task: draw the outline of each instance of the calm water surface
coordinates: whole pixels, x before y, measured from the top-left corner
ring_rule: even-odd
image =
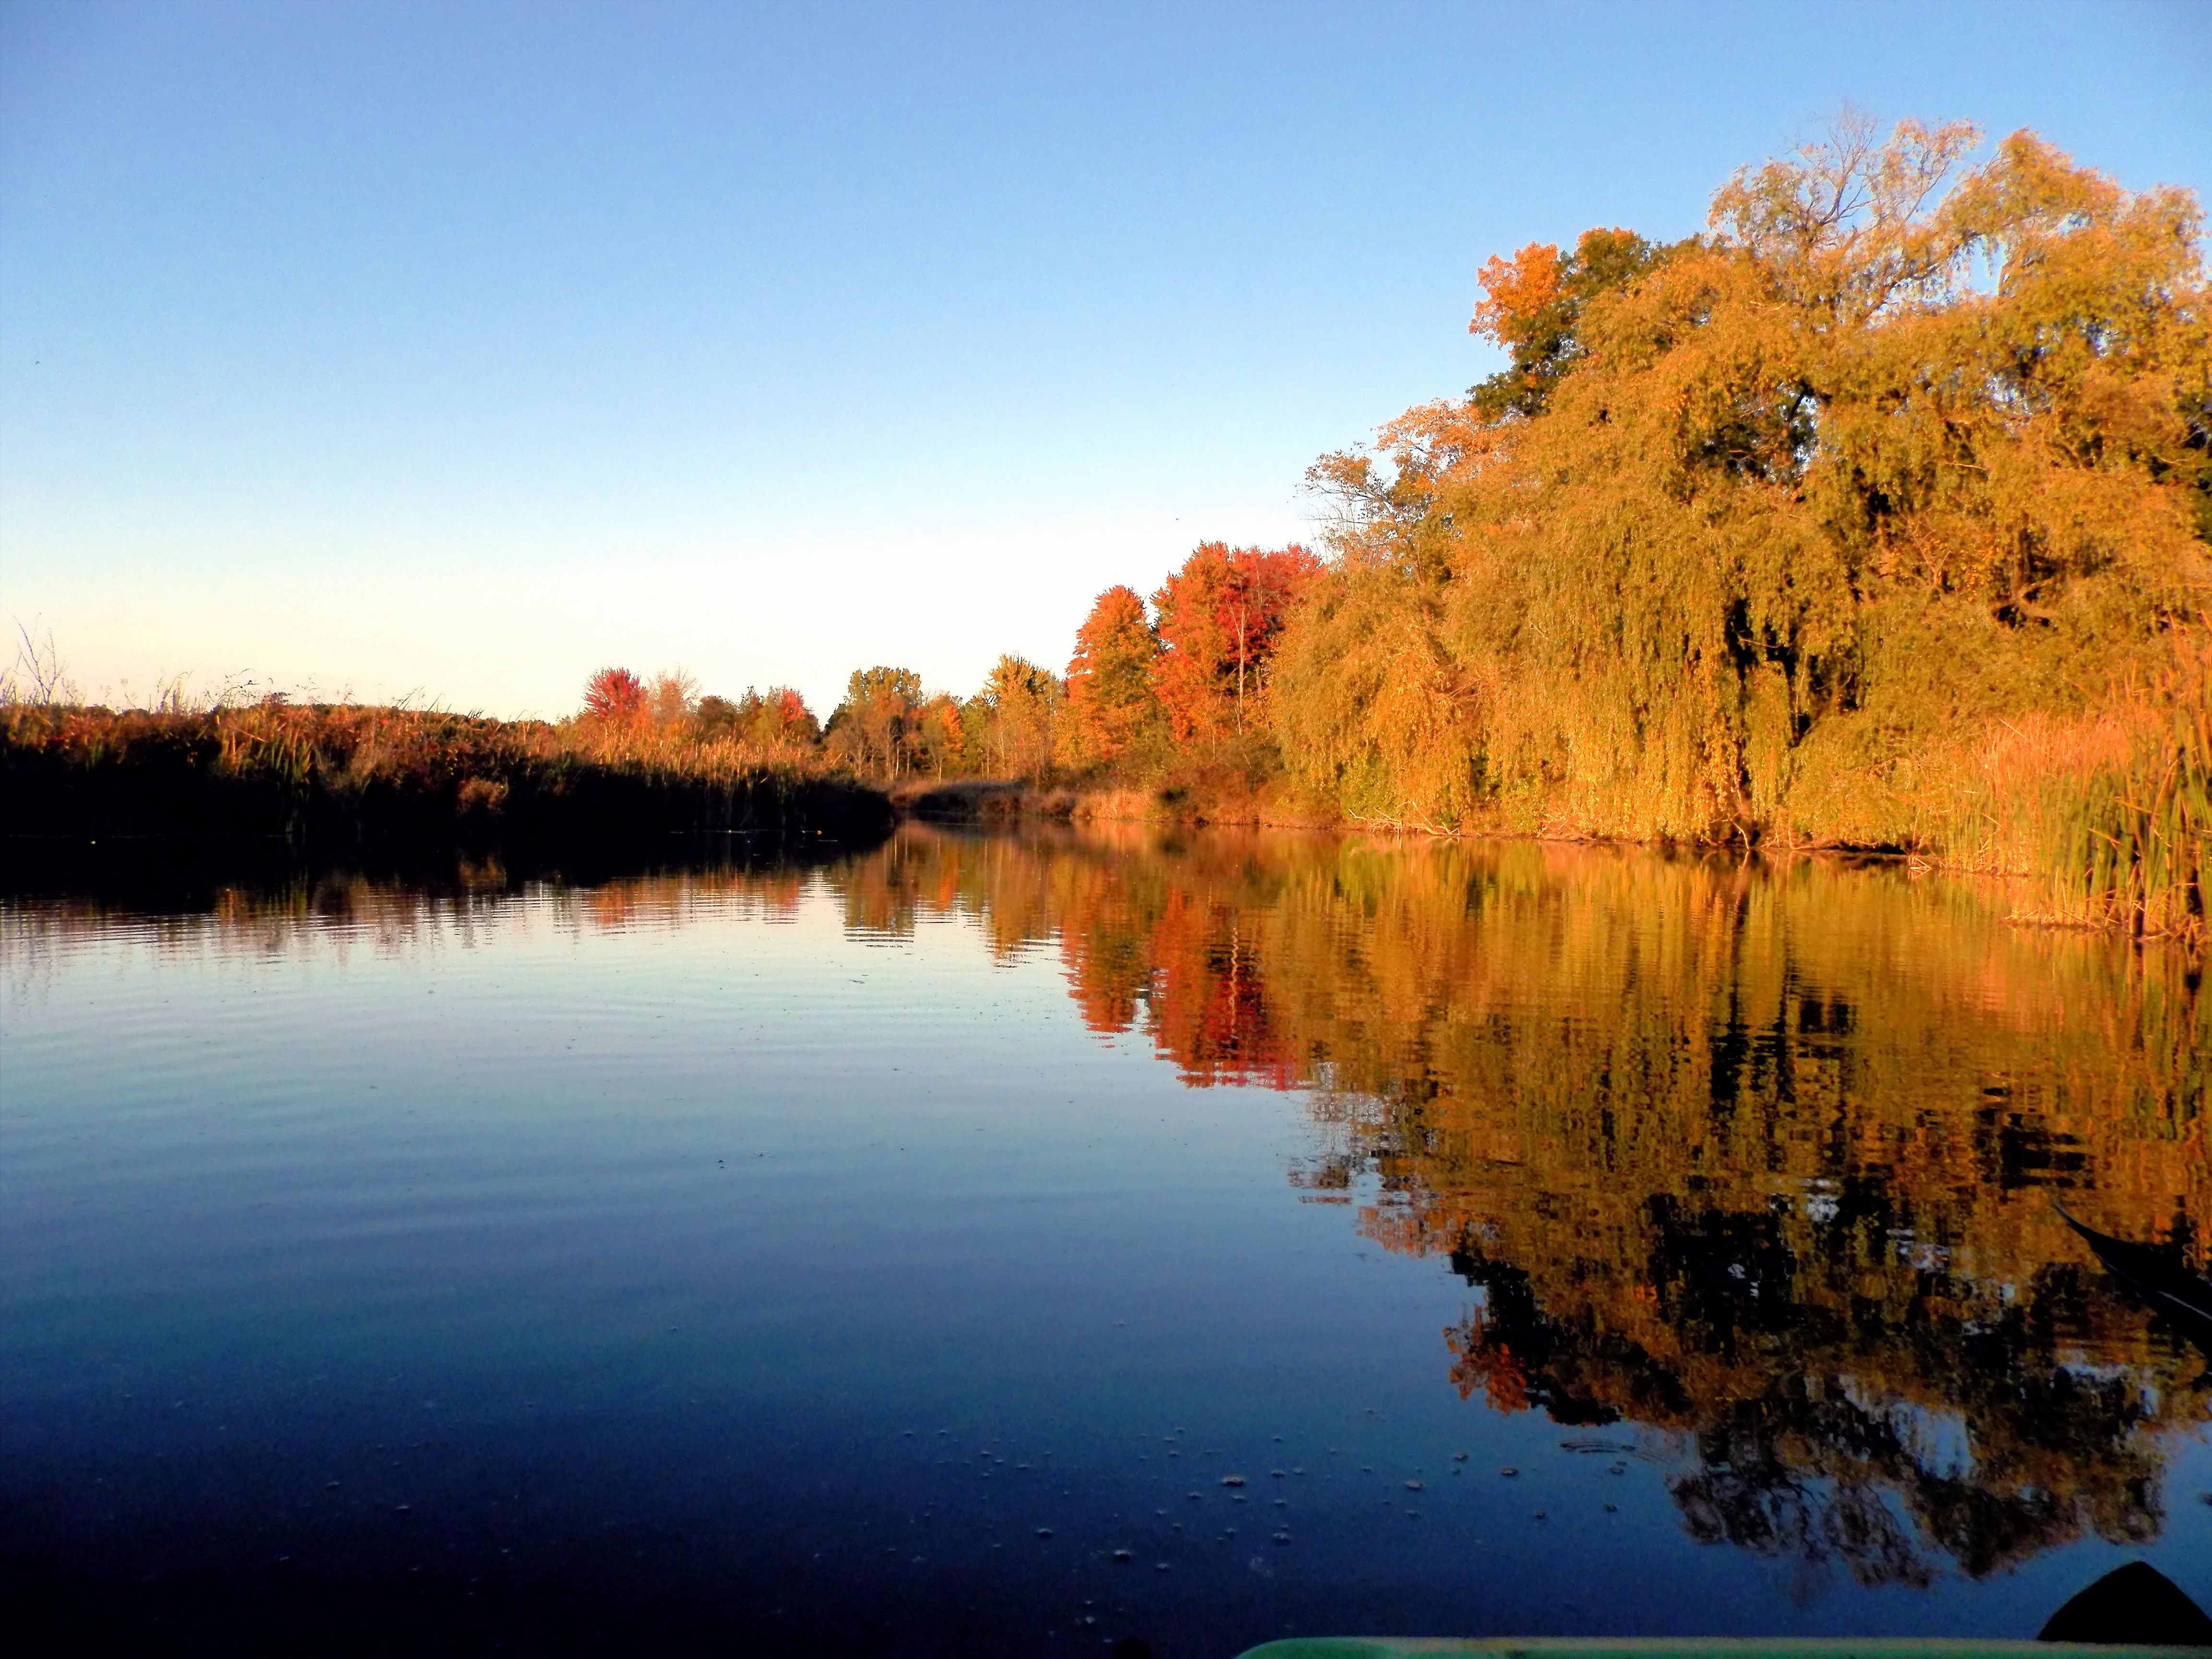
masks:
[[[2181,958],[2005,926],[2002,898],[1883,868],[1770,867],[1520,845],[1434,848],[1309,837],[961,835],[909,826],[883,848],[825,865],[725,867],[576,886],[478,869],[438,886],[329,878],[214,888],[185,909],[46,896],[7,903],[0,1105],[0,1546],[11,1590],[103,1620],[373,1645],[428,1632],[466,1647],[1092,1654],[1133,1633],[1164,1656],[1218,1655],[1287,1633],[2029,1633],[2071,1591],[2125,1559],[2147,1559],[2212,1607],[2212,1449],[2206,1359],[2106,1279],[2051,1207],[2197,1256],[2212,1218],[2204,1086],[2211,1009]]]

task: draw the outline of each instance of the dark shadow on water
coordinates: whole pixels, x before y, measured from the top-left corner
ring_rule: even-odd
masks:
[[[343,915],[351,896],[365,891],[428,903],[511,898],[539,887],[584,890],[643,878],[704,878],[725,882],[805,872],[866,854],[882,844],[884,836],[837,836],[818,830],[682,834],[481,847],[386,847],[344,856],[315,855],[279,837],[200,841],[183,838],[13,838],[0,843],[0,903],[59,903],[88,915],[177,919],[225,914],[234,916]]]

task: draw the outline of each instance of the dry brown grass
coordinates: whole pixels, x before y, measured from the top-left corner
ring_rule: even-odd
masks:
[[[0,705],[0,776],[7,785],[3,821],[10,835],[266,834],[330,836],[658,831],[790,826],[797,820],[881,823],[888,814],[879,794],[830,773],[812,753],[696,736],[682,727],[498,720],[427,711],[352,705],[293,705],[272,700],[251,706],[191,711],[150,711],[24,704]]]

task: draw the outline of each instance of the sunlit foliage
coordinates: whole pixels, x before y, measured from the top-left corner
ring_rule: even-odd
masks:
[[[652,698],[642,681],[630,670],[608,666],[595,672],[586,684],[582,704],[583,718],[609,729],[625,729],[641,726],[652,717]]]
[[[818,749],[822,737],[821,725],[798,690],[789,687],[771,687],[764,693],[750,689],[735,702],[714,695],[700,698],[693,716],[698,733],[709,740],[730,736],[765,751],[797,757],[811,754]]]
[[[1152,665],[1154,688],[1176,738],[1188,741],[1238,734],[1261,725],[1267,666],[1288,611],[1320,570],[1320,561],[1298,545],[1275,550],[1202,543],[1152,597],[1158,634],[1163,647]]]
[[[1510,350],[1513,365],[1464,399],[1412,410],[1381,434],[1380,453],[1326,457],[1311,477],[1340,504],[1333,567],[1284,637],[1270,704],[1289,765],[1356,817],[1405,823],[1716,841],[1832,842],[2075,867],[2027,809],[2050,792],[1990,770],[2004,726],[2035,715],[2066,731],[2133,720],[2126,788],[2148,793],[2166,771],[2204,777],[2203,654],[2175,641],[2203,626],[2212,373],[2195,199],[2178,189],[2132,194],[2022,132],[1972,166],[1973,130],[1902,124],[1886,142],[1849,118],[1824,142],[1736,176],[1716,195],[1706,234],[1664,249],[1620,231],[1590,232],[1571,255],[1538,246],[1486,266],[1475,325]],[[2180,823],[2166,868],[2196,868],[2203,820]]]
[[[939,779],[971,775],[982,769],[982,744],[979,720],[970,719],[961,700],[945,692],[929,696],[914,715],[915,769]]]
[[[655,725],[665,729],[680,727],[693,720],[699,703],[699,688],[696,677],[680,669],[663,672],[656,676],[649,693],[649,714]]]
[[[978,696],[985,769],[993,776],[1036,779],[1050,774],[1054,760],[1055,729],[1061,718],[1066,692],[1062,683],[1050,672],[1015,654],[1000,656]]]
[[[918,733],[917,718],[925,696],[918,673],[905,668],[878,666],[852,672],[844,698],[832,714],[824,735],[825,750],[831,759],[861,775],[885,781],[896,781],[915,768]]]
[[[1067,757],[1075,766],[1111,766],[1160,726],[1161,710],[1152,678],[1162,647],[1139,595],[1127,586],[1115,586],[1101,593],[1078,632],[1066,679]]]
[[[762,743],[738,732],[655,724],[643,702],[612,702],[613,720],[585,715],[555,725],[378,706],[292,704],[274,697],[252,705],[168,712],[23,705],[0,706],[0,793],[8,834],[46,836],[277,836],[356,848],[380,836],[418,848],[513,836],[532,837],[846,823],[876,830],[889,816],[880,796],[830,777],[812,746]]]
[[[1552,389],[1574,364],[1583,349],[1577,326],[1584,307],[1595,295],[1626,286],[1649,273],[1674,250],[1661,249],[1627,230],[1595,228],[1584,233],[1572,252],[1565,256],[1550,244],[1530,244],[1510,260],[1494,256],[1484,265],[1479,278],[1484,295],[1469,325],[1469,332],[1487,337],[1509,351],[1511,365],[1470,391],[1472,405],[1483,418],[1494,421],[1512,414],[1530,416],[1544,412]]]

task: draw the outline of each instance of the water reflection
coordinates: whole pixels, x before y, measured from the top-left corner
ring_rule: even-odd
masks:
[[[927,912],[960,907],[988,919],[1001,950],[1054,939],[1085,1021],[1099,1032],[1143,1031],[1189,1082],[1310,1085],[1317,1146],[1291,1177],[1313,1199],[1357,1203],[1356,1226],[1392,1250],[1443,1258],[1478,1293],[1446,1342],[1453,1384],[1498,1410],[1681,1437],[1696,1455],[1671,1489],[1693,1536],[1848,1569],[1863,1583],[1926,1583],[1941,1558],[1977,1577],[2081,1535],[2139,1544],[2160,1532],[2160,1437],[2208,1416],[2204,1358],[2097,1268],[2052,1207],[2057,1193],[2119,1234],[2160,1240],[2178,1265],[2198,1267],[2212,1182],[2203,1110],[2207,1008],[2190,961],[2004,926],[1991,896],[1882,866],[1770,867],[1522,844],[1424,848],[1299,838],[984,840],[915,832],[839,878],[854,925],[895,932]]]
[[[1885,866],[1759,865],[1525,843],[1434,847],[1322,837],[1110,832],[984,836],[909,826],[881,848],[820,866],[738,863],[585,883],[467,866],[441,885],[326,877],[215,888],[194,914],[147,921],[151,938],[212,927],[277,948],[291,931],[316,927],[399,951],[430,927],[495,928],[541,915],[574,929],[673,928],[705,914],[789,921],[811,883],[827,885],[852,933],[896,940],[929,918],[967,917],[1000,959],[1055,952],[1085,1024],[1103,1036],[1148,1041],[1188,1084],[1304,1090],[1312,1135],[1289,1181],[1389,1251],[1435,1258],[1471,1288],[1464,1317],[1442,1334],[1438,1379],[1498,1413],[1544,1412],[1595,1458],[1666,1457],[1674,1499],[1692,1535],[1815,1567],[1835,1563],[1865,1585],[1922,1585],[1948,1567],[1978,1578],[2084,1535],[2133,1545],[2162,1531],[2162,1443],[2209,1418],[2207,1357],[2100,1267],[2052,1203],[2201,1273],[2212,1189],[2204,1102],[2209,1006],[2190,959],[2005,925],[2001,897]],[[21,901],[8,912],[11,972],[136,901]]]

